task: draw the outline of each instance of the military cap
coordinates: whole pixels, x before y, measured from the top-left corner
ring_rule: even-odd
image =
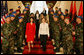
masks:
[[[23,13],[19,15],[21,16],[25,14],[23,14]]]
[[[24,8],[28,8],[30,7],[26,7]]]
[[[10,15],[10,17],[16,17],[14,15]]]
[[[63,13],[61,15],[65,16]]]
[[[57,15],[55,12],[53,15]]]
[[[52,9],[51,12],[54,12]]]
[[[17,12],[15,11],[13,12],[11,13],[14,14]]]
[[[16,10],[16,12],[19,12],[19,10]]]
[[[83,20],[83,17],[81,16],[77,16],[77,18],[81,18],[79,19]]]
[[[30,6],[28,3],[27,6]]]
[[[18,8],[21,8],[19,5]]]
[[[23,11],[27,11],[25,8]]]
[[[5,17],[7,18],[11,16],[9,16],[9,15]]]
[[[60,11],[61,13],[61,10],[57,10]]]
[[[18,17],[18,19],[22,19],[24,17]]]
[[[11,12],[13,9],[10,9]]]
[[[56,18],[58,18],[58,16],[53,16]]]

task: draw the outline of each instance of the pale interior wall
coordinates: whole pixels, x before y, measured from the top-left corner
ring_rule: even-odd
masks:
[[[55,6],[53,8],[54,11],[55,9],[55,7],[56,7],[61,8],[63,13],[64,13],[65,9],[68,9],[70,12],[71,1],[56,1],[59,3],[55,4]],[[76,1],[76,5],[77,15],[78,13],[81,1]],[[74,6],[74,1],[73,4]]]
[[[57,2],[53,8],[54,12],[55,11],[55,7],[61,8],[64,14],[65,9],[68,9],[70,12],[71,1],[57,1]],[[9,10],[9,9],[13,8],[14,10],[15,11],[20,4],[21,7],[21,13],[25,7],[24,6],[21,1],[20,1],[16,2],[18,1],[7,1],[8,5],[8,12]],[[79,10],[80,4],[81,1],[76,1],[76,5],[77,15]],[[3,1],[3,2],[5,6],[5,1]],[[20,3],[18,5],[18,2]]]
[[[21,6],[21,14],[23,12],[23,8],[24,10],[25,8],[22,2],[20,1],[7,1],[8,7],[8,12],[9,10],[9,9],[13,9],[14,11],[19,7],[17,6]],[[5,1],[3,2],[4,4],[5,6]],[[18,4],[18,2],[19,2],[19,3]]]
[[[62,1],[57,1],[53,8],[53,9],[55,13],[55,7],[59,7],[61,2]]]

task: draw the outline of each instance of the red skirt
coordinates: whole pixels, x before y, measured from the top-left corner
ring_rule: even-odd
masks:
[[[27,36],[26,42],[34,41],[34,36]]]

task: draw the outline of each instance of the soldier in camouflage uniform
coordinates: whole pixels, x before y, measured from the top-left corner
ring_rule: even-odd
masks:
[[[12,12],[12,16],[13,14],[16,18],[16,11]]]
[[[14,31],[13,25],[10,21],[12,20],[10,20],[10,16],[7,16],[6,19],[6,23],[2,25],[4,26],[1,27],[1,31],[4,36],[2,46],[2,50],[4,54],[13,54],[14,52],[14,35],[13,37]]]
[[[17,30],[16,24],[16,20],[14,15],[10,15],[11,19],[11,23],[13,24],[13,27],[15,31],[13,35],[14,36],[14,40],[15,46],[16,48],[17,42],[17,32],[16,28]]]
[[[55,13],[58,14],[58,7],[55,7]]]
[[[80,16],[78,16],[76,20],[76,22],[79,24],[76,25],[75,34],[76,39],[75,42],[75,49],[77,54],[83,54],[83,24],[81,20],[82,20],[82,17]],[[78,52],[78,50],[79,50],[79,51]]]
[[[60,21],[61,19],[61,17],[59,17],[63,14],[62,13],[59,9],[58,12],[58,14],[57,15],[59,19]]]
[[[51,28],[52,23],[54,20],[53,19],[53,15],[54,11],[50,11],[49,18],[49,27],[50,31],[49,29],[50,35],[51,40],[52,38],[52,32],[53,34],[52,30],[52,26]]]
[[[22,51],[21,47],[23,47],[22,45],[23,43],[24,34],[23,30],[24,32],[23,26],[24,28],[23,17],[18,17],[19,21],[17,24],[17,44],[18,52],[21,52]]]
[[[54,22],[52,22],[52,26],[51,26],[53,33],[52,31],[53,34],[52,35],[55,43],[54,46],[54,50],[55,52],[59,52],[60,42],[60,30],[59,32],[60,29],[58,20],[58,16],[55,16],[54,18]]]
[[[62,35],[63,37],[62,32],[63,28],[64,24],[65,24],[64,19],[65,18],[63,14],[60,16],[60,21],[59,19],[60,25],[60,43],[62,48]]]
[[[23,12],[25,20],[24,18],[23,20],[25,23],[26,24],[28,21],[29,23],[29,17],[27,15],[27,10],[24,9]],[[26,26],[27,25],[25,25],[25,26]]]
[[[10,15],[11,19],[11,21],[14,25],[15,26],[16,26],[16,22],[15,17],[14,15]]]
[[[20,12],[21,7],[19,6],[18,5],[18,9],[21,15],[21,10]]]
[[[13,9],[10,9],[9,15],[12,15]]]
[[[24,32],[23,30],[24,34],[24,38],[23,42],[25,46],[26,38],[25,40],[25,36],[26,26],[26,24],[28,21],[29,20],[25,17],[25,13],[24,15],[23,13],[19,15],[22,17],[23,17],[23,21],[24,27],[23,25]]]
[[[68,17],[69,16],[68,11],[68,9],[65,9],[65,17]]]
[[[15,19],[16,19],[16,23],[18,23],[19,19],[18,18],[20,14],[21,14],[19,10],[16,10],[16,14]]]
[[[27,12],[27,17],[29,17],[30,12],[30,8],[29,7],[25,7],[25,8]]]
[[[71,25],[68,18],[65,18],[64,22],[65,20],[65,24],[62,31],[63,38],[62,36],[62,41],[64,52],[64,54],[72,54],[71,49],[72,51],[73,45],[73,40],[72,42],[73,39],[72,34],[74,30],[73,29],[72,23]]]

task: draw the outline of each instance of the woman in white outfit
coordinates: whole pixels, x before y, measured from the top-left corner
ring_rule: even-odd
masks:
[[[46,51],[46,45],[47,39],[49,36],[49,28],[48,23],[46,23],[44,18],[43,17],[42,22],[40,25],[39,30],[39,37],[41,41],[41,45],[43,46],[43,51]]]

